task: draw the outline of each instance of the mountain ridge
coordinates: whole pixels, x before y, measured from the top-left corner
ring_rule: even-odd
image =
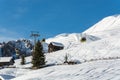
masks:
[[[113,16],[109,16],[104,18],[94,25],[88,29],[83,32],[83,33],[90,34],[95,36],[96,34],[98,37],[99,33],[104,33],[105,33],[105,31],[108,36],[110,34],[106,32],[110,31],[117,31],[117,33],[120,29],[120,15],[111,15]],[[105,35],[106,34],[104,34],[104,35]]]

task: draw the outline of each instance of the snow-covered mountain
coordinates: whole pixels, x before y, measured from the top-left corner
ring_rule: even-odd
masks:
[[[84,33],[96,36],[104,38],[102,37],[108,37],[113,36],[120,35],[120,15],[112,15],[114,16],[110,16],[103,19],[91,27],[85,31],[82,33]]]
[[[20,65],[20,60],[16,60],[15,63],[16,68],[1,69],[0,72],[0,76],[7,79],[8,80],[10,79],[15,80],[120,80],[120,55],[120,15],[113,15],[115,16],[110,16],[105,18],[82,33],[62,34],[59,35],[53,38],[50,38],[46,40],[47,43],[54,42],[59,42],[63,44],[64,44],[65,48],[62,50],[50,53],[45,54],[46,56],[46,64],[52,65],[51,66],[37,70],[33,70],[27,69],[26,68],[31,66],[31,57],[27,57],[26,60],[26,65]],[[63,64],[65,60],[65,56],[68,55],[68,61],[74,61],[79,63],[81,64],[73,65],[55,65],[58,64]],[[80,40],[82,37],[86,37],[87,41],[85,42],[80,42]]]
[[[53,38],[47,39],[47,41],[48,43],[52,41],[62,42],[65,46],[71,45],[69,44],[71,43],[76,43],[80,42],[81,37],[85,37],[89,40],[86,41],[93,41],[98,40],[104,38],[111,37],[112,35],[112,37],[120,35],[120,15],[112,15],[114,16],[109,16],[103,19],[88,29],[82,33],[78,33],[66,34],[68,33],[61,34]]]
[[[1,43],[0,46],[1,44],[0,49],[1,49],[0,52],[1,53],[0,57],[3,56],[3,57],[8,56],[6,57],[10,56],[8,57],[15,55],[16,51],[14,50],[17,49],[19,50],[21,54],[30,55],[31,53],[31,49],[32,51],[33,46],[32,42],[29,40],[24,39],[20,39],[18,40],[14,41],[16,40],[14,40],[6,42]]]
[[[56,59],[56,62],[60,62],[64,59],[63,58],[64,55],[65,57],[65,54],[69,54],[71,57],[72,55],[71,59],[79,60],[80,61],[84,61],[94,59],[98,59],[116,57],[120,57],[120,44],[119,46],[120,42],[120,15],[113,15],[115,16],[110,16],[105,18],[96,24],[94,25],[89,29],[82,33],[82,34],[86,34],[85,37],[87,38],[87,42],[85,43],[81,43],[80,40],[81,37],[80,34],[74,34],[76,33],[72,34],[66,35],[62,37],[60,36],[62,35],[57,36],[57,39],[56,37],[53,39],[52,40],[60,41],[60,42],[64,43],[64,41],[68,43],[69,42],[73,42],[70,46],[70,48],[68,44],[67,46],[68,48],[64,50],[57,52],[53,52],[56,54],[58,54],[56,55],[52,54],[49,54],[49,56],[54,57],[54,62]],[[62,58],[61,56],[58,61],[58,55],[60,56],[63,55]],[[92,37],[87,37],[89,36],[94,36]],[[66,41],[65,39],[64,37],[66,37]],[[91,40],[94,39],[96,40]],[[52,58],[51,60],[53,61]]]

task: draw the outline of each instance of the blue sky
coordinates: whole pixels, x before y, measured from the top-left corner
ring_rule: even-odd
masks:
[[[37,31],[41,34],[41,38],[46,38],[53,37],[59,34],[64,33],[79,33],[87,29],[99,21],[103,18],[111,15],[120,14],[120,0],[0,0],[0,42],[2,42],[2,40],[16,39],[21,38],[25,38],[29,39],[31,31]]]

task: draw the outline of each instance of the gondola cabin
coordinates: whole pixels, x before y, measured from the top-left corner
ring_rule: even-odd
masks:
[[[82,37],[80,41],[82,42],[86,42],[86,37]]]
[[[49,53],[52,52],[56,51],[61,50],[65,47],[64,46],[62,43],[55,42],[51,42],[48,46],[48,51]]]

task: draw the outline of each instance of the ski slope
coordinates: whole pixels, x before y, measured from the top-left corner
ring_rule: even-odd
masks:
[[[1,76],[7,80],[52,80],[120,80],[120,44],[120,15],[113,15],[115,16],[110,16],[105,18],[96,24],[89,28],[89,29],[82,33],[78,33],[66,34],[68,33],[61,34],[55,37],[47,39],[47,43],[54,42],[59,42],[61,43],[66,47],[62,50],[50,53],[45,54],[46,56],[47,65],[51,65],[47,67],[41,69],[35,70],[27,69],[32,66],[31,61],[31,57],[27,57],[26,60],[26,65],[20,65],[20,60],[16,60],[14,66],[16,66],[16,68],[9,68],[1,69],[0,72],[0,76]],[[74,61],[79,63],[80,64],[72,65],[67,65],[63,64],[65,60],[65,56],[68,55],[68,61]],[[87,40],[86,42],[80,42],[81,37],[82,37],[85,36]]]
[[[80,39],[83,37],[86,37],[87,38],[87,42],[90,42],[95,41],[100,39],[100,38],[95,36],[86,34],[78,33],[71,33],[73,34],[63,33],[65,34],[61,34],[56,36],[52,38],[47,39],[46,41],[47,43],[54,42],[58,42],[64,44],[65,48],[63,49],[68,49],[69,48],[73,45],[78,44],[80,43]]]
[[[119,69],[120,63],[119,65],[120,61],[120,60],[111,60],[109,61],[102,61],[90,62],[82,64],[76,65],[64,65],[49,67],[38,70],[32,71],[29,72],[24,75],[21,76],[11,80],[119,80],[120,78],[120,67]]]
[[[104,18],[100,21],[82,33],[90,34],[96,36],[103,37],[101,38],[108,37],[115,35],[118,35],[116,34],[120,33],[120,15],[112,15],[114,16],[109,16],[105,18]]]
[[[34,70],[24,69],[20,67],[18,68],[8,68],[0,70],[0,75],[6,79],[4,80],[62,80],[60,79],[65,80],[119,80],[120,78],[120,67],[119,69],[120,63],[119,65],[120,61],[119,59],[117,60],[104,60],[88,62],[80,64],[74,65],[57,65],[51,66],[44,68],[36,70]]]

